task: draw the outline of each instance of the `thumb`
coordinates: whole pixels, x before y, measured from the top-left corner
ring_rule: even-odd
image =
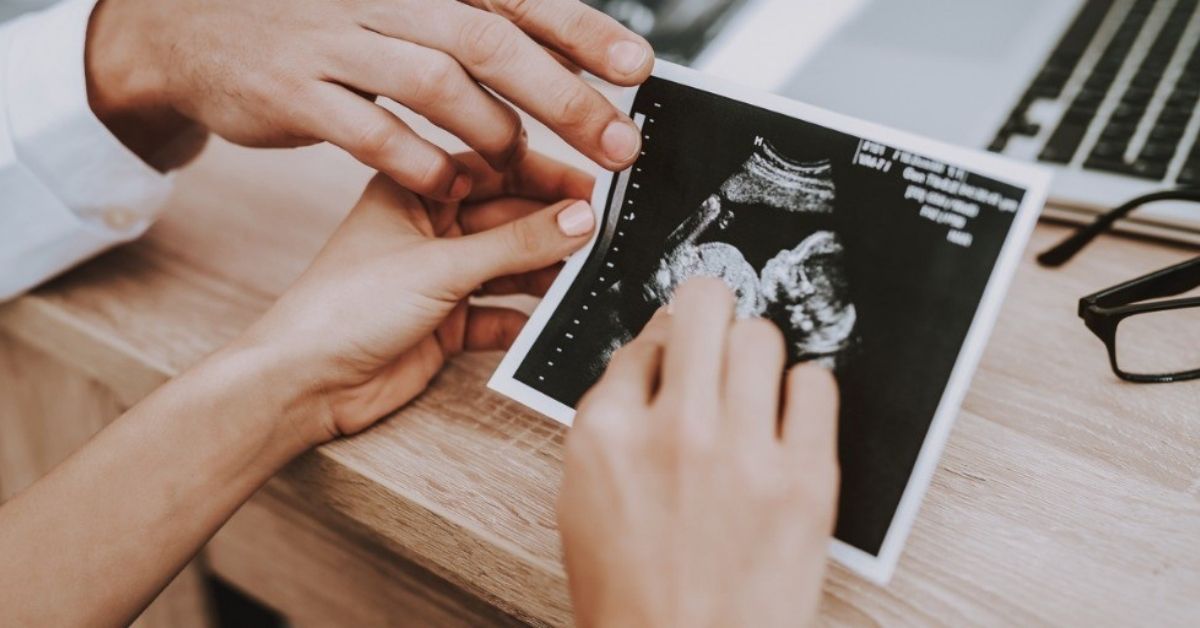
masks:
[[[560,202],[528,215],[475,234],[444,240],[450,259],[462,261],[456,266],[454,283],[464,292],[469,292],[486,282],[499,277],[530,272],[555,264],[587,243],[594,229],[596,220],[592,209],[586,201],[569,200]]]

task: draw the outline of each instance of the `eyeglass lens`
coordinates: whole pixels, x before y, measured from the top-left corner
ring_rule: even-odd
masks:
[[[1149,312],[1143,312],[1122,319],[1116,329],[1116,360],[1118,369],[1127,373],[1137,375],[1166,375],[1186,372],[1200,369],[1200,308],[1192,307]]]

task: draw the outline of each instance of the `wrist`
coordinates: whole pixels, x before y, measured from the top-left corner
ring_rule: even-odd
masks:
[[[261,443],[264,461],[278,468],[305,451],[328,440],[323,426],[327,424],[328,409],[319,388],[295,362],[282,352],[272,347],[239,340],[213,354],[193,370],[196,376],[205,380],[209,388],[216,391],[228,404],[226,412],[238,417],[242,428],[249,430],[248,437]]]
[[[90,18],[85,43],[85,72],[89,105],[96,116],[122,143],[149,165],[163,172],[182,166],[196,156],[205,144],[207,133],[203,127],[180,113],[171,103],[169,95],[169,78],[161,66],[150,61],[161,57],[148,39],[163,29],[152,22],[150,15],[158,3],[130,3],[124,0],[98,0]]]

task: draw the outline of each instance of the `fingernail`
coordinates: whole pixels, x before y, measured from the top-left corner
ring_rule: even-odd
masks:
[[[458,174],[454,180],[450,188],[449,193],[450,198],[457,200],[466,197],[471,188],[471,181],[470,177],[464,174]]]
[[[557,222],[562,233],[570,237],[576,237],[589,234],[594,227],[595,220],[593,212],[589,204],[583,201],[577,201],[560,212],[557,216]]]
[[[627,121],[617,120],[610,123],[603,132],[601,139],[601,146],[606,156],[613,161],[624,163],[634,158],[640,147],[640,137],[637,128]]]
[[[626,40],[616,42],[610,47],[608,55],[610,65],[613,69],[622,74],[632,74],[641,69],[648,55],[646,48],[642,44]]]

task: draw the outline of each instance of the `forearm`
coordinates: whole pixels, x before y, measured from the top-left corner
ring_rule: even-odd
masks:
[[[117,420],[53,472],[0,509],[0,625],[114,625],[128,623],[139,613],[250,495],[308,443],[292,426],[300,414],[308,411],[304,395],[274,357],[256,349],[227,349],[159,390]]]

